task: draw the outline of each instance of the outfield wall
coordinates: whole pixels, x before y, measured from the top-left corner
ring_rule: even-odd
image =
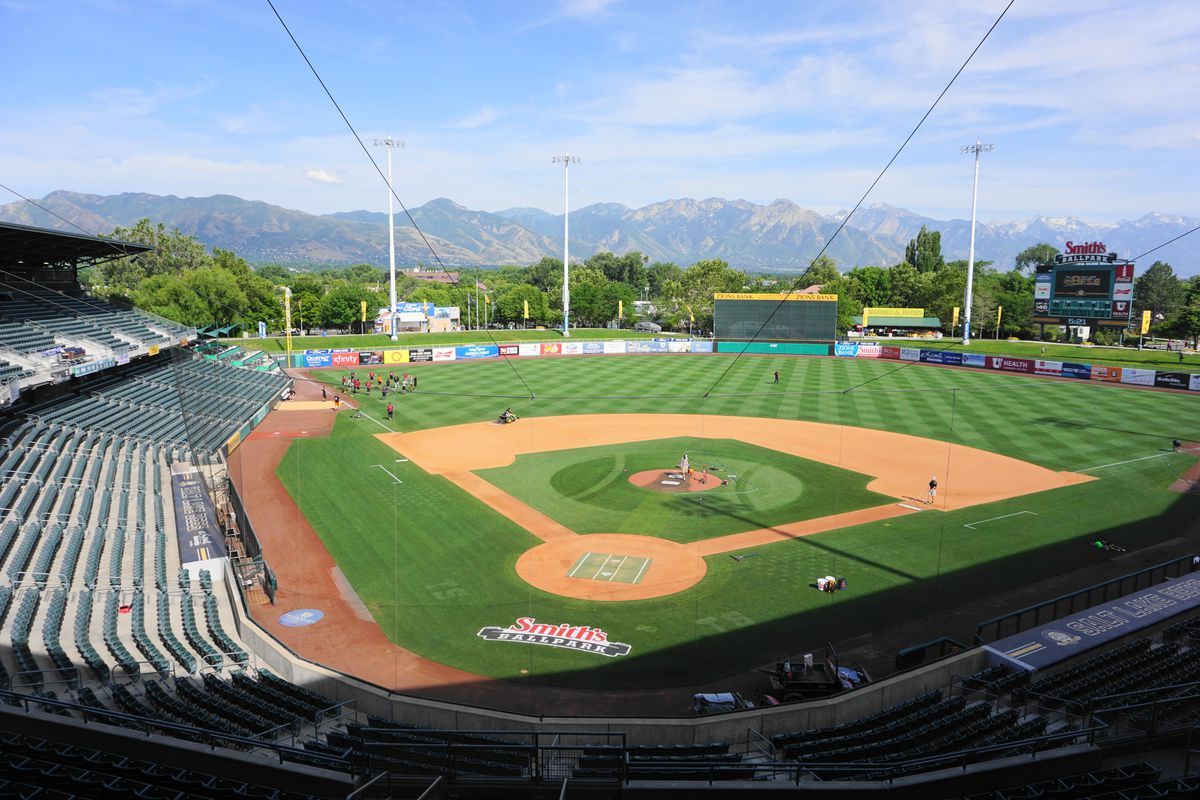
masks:
[[[1200,392],[1200,373],[1192,373],[1099,365],[955,351],[949,348],[928,349],[854,342],[838,342],[833,347],[833,354],[838,357],[887,359],[965,367],[1031,375],[1101,381]]]
[[[1110,366],[955,351],[951,347],[932,349],[918,347],[844,341],[833,344],[724,341],[655,338],[643,340],[601,340],[459,345],[371,350],[335,349],[307,350],[291,356],[291,367],[309,368],[376,366],[395,366],[418,363],[485,360],[506,357],[518,358],[663,353],[680,353],[827,356],[899,360],[1040,376],[1090,380],[1200,392],[1200,373],[1193,373]]]

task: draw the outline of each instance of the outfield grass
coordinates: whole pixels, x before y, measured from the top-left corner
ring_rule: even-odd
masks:
[[[376,334],[292,337],[292,352],[307,349],[346,348],[368,350],[412,346],[479,344],[545,341],[564,341],[560,329],[520,329],[516,330],[467,331],[434,333],[400,333],[395,342],[387,335]],[[668,333],[644,333],[626,329],[572,329],[570,338],[582,340],[651,338],[675,335]],[[286,352],[287,342],[286,337],[270,337],[265,339],[255,338],[220,339],[222,343],[241,346],[250,350],[262,350],[273,354]]]
[[[1087,546],[1097,532],[1131,549],[1180,537],[1198,518],[1198,498],[1167,491],[1177,474],[1196,462],[1190,455],[1164,453],[1172,438],[1200,440],[1200,398],[1110,386],[866,360],[661,355],[407,366],[420,377],[421,392],[398,397],[396,421],[387,423],[379,397],[360,398],[367,418],[340,413],[330,439],[297,439],[278,473],[386,633],[400,645],[440,662],[490,676],[572,686],[624,688],[679,685],[720,676],[936,611],[1111,556]],[[489,419],[509,404],[522,416],[592,413],[706,413],[803,419],[892,430],[991,450],[1060,470],[1088,470],[1096,481],[955,512],[927,512],[756,548],[761,557],[737,562],[724,555],[709,557],[707,577],[687,592],[654,600],[601,604],[568,599],[537,591],[515,576],[515,558],[538,541],[443,478],[426,474],[412,463],[394,464],[395,453],[373,435]],[[632,654],[615,660],[543,647],[485,642],[474,635],[484,625],[509,625],[518,616],[604,627],[614,640],[632,644]],[[851,590],[832,596],[808,588],[816,576],[846,576]],[[375,464],[389,465],[404,482],[397,485]],[[953,487],[954,465],[951,457],[942,486]],[[342,372],[326,370],[317,374],[335,385]],[[769,384],[778,368],[782,385]]]
[[[482,477],[578,533],[623,533],[651,535],[683,543],[895,502],[893,498],[867,491],[868,476],[734,440],[669,439],[523,455],[508,467],[478,471]],[[730,473],[738,476],[734,482],[699,493],[670,494],[632,485],[628,476],[647,470],[668,469],[687,451],[696,472],[708,464],[719,468],[709,477],[713,482]]]

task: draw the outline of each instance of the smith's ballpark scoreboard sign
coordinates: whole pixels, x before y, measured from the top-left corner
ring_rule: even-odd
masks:
[[[1035,273],[1034,306],[1031,321],[1035,323],[1074,326],[1125,328],[1129,326],[1132,313],[1134,265],[1130,262],[1119,258],[1102,242],[1077,243],[1068,241],[1066,245],[1066,252],[1055,257],[1055,263],[1038,266]]]

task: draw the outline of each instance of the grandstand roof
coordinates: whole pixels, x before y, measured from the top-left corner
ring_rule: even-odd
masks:
[[[0,222],[0,267],[22,266],[27,267],[73,265],[79,262],[96,263],[153,250],[152,246],[124,241],[34,227],[7,222]]]

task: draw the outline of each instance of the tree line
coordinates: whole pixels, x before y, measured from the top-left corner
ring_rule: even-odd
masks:
[[[670,330],[712,331],[714,292],[782,292],[814,285],[839,296],[838,332],[850,330],[864,307],[917,307],[938,318],[948,334],[954,308],[963,306],[968,262],[943,259],[939,232],[923,227],[906,248],[904,261],[888,266],[856,266],[843,272],[831,258],[822,256],[803,273],[749,274],[719,259],[704,259],[685,267],[669,262],[651,262],[643,254],[601,252],[570,266],[571,323],[584,327],[603,327],[620,318],[625,327],[644,317]],[[231,251],[215,248],[210,251],[194,237],[144,218],[131,228],[116,227],[110,237],[153,245],[156,250],[80,270],[80,278],[94,295],[119,299],[189,326],[231,327],[252,335],[261,320],[274,332],[283,329],[282,286],[292,289],[293,326],[359,330],[362,301],[367,303],[368,323],[387,302],[387,274],[369,264],[304,271],[272,263],[254,267]],[[478,317],[498,324],[559,326],[562,322],[562,261],[546,256],[533,265],[459,271],[456,285],[416,279],[409,272],[397,272],[398,299],[461,308],[464,321],[478,308]],[[1059,250],[1041,242],[1022,251],[1006,270],[985,261],[976,261],[971,315],[976,335],[1032,338],[1039,332],[1032,322],[1034,267],[1051,262]],[[1135,283],[1135,323],[1143,309],[1151,310],[1156,334],[1194,339],[1200,335],[1200,278],[1180,280],[1169,263],[1155,262]]]

